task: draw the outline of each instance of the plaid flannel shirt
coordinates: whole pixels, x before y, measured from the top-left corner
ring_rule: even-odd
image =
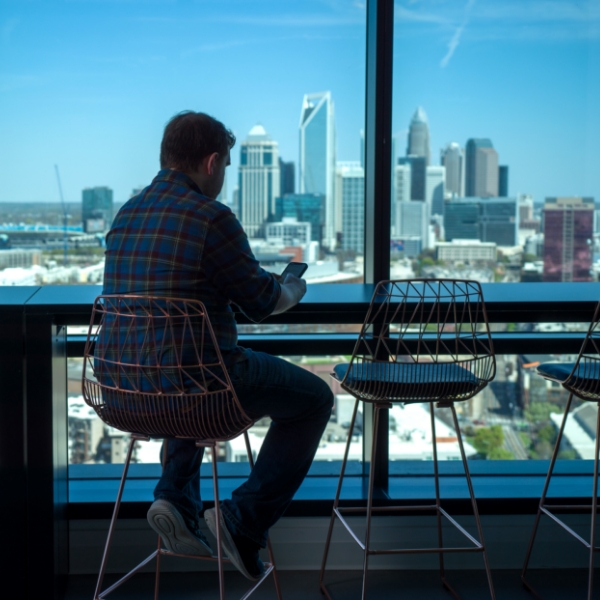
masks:
[[[260,267],[250,248],[247,237],[238,220],[226,205],[205,196],[191,178],[180,172],[163,168],[148,187],[127,202],[118,213],[106,238],[106,258],[103,294],[138,294],[198,299],[205,304],[220,349],[227,364],[244,359],[244,349],[237,345],[237,328],[231,304],[236,304],[252,321],[260,321],[272,313],[278,301],[281,291],[280,284],[272,275]]]

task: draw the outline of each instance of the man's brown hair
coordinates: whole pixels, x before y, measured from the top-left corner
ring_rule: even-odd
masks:
[[[223,156],[232,148],[236,140],[235,136],[219,121],[204,113],[189,111],[183,111],[172,118],[167,124],[164,131],[160,152],[160,162],[161,168],[173,168],[185,172],[195,171],[202,160],[207,156],[215,152]]]

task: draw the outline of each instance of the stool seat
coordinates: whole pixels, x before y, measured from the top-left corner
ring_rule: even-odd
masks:
[[[345,363],[334,366],[335,379],[342,381],[363,399],[369,394],[360,394],[361,384],[384,384],[386,387],[385,394],[386,400],[410,403],[444,400],[471,393],[481,387],[481,381],[469,370],[457,364],[448,362],[424,363],[385,362]],[[381,391],[377,390],[377,397],[381,399]],[[364,388],[372,389],[369,385]]]
[[[545,378],[560,383],[575,393],[583,400],[598,401],[598,396],[600,393],[600,361],[596,360],[587,360],[576,363],[545,363],[537,367],[538,374]]]

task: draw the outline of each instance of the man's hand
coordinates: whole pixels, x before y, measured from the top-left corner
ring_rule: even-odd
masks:
[[[285,281],[281,285],[281,294],[277,304],[272,314],[278,314],[286,311],[298,303],[306,293],[306,281],[291,274],[287,274]]]

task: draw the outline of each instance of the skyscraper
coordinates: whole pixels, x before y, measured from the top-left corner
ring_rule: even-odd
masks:
[[[434,214],[443,215],[445,192],[445,185],[446,171],[444,166],[437,166],[431,165],[426,168],[426,188],[425,201],[429,208],[430,214]]]
[[[446,241],[452,241],[458,239],[478,239],[483,242],[493,242],[500,246],[511,247],[518,244],[518,207],[516,198],[485,198],[471,197],[465,198],[449,199],[445,201],[444,212],[444,224]]]
[[[506,165],[499,165],[499,183],[498,196],[503,197],[507,197],[509,194],[509,167]]]
[[[416,201],[420,201],[424,202],[426,199],[426,173],[427,169],[426,158],[422,156],[409,156],[407,157],[401,157],[397,160],[399,165],[406,165],[410,168],[411,174],[411,184],[410,199]]]
[[[82,217],[84,232],[91,233],[105,231],[109,229],[112,223],[113,215],[113,190],[104,186],[99,187],[87,188],[82,191]]]
[[[467,140],[466,151],[466,160],[465,195],[468,197],[497,197],[499,188],[498,181],[499,172],[498,159],[498,154],[493,147],[491,140],[487,139],[472,139]]]
[[[423,108],[419,106],[416,110],[411,120],[409,127],[407,150],[407,156],[413,156],[424,157],[426,160],[426,167],[430,162],[430,150],[429,129],[427,116]]]
[[[401,214],[399,204],[403,202],[409,202],[411,193],[411,169],[410,164],[399,164],[394,167],[395,179],[395,195],[394,202],[395,206],[393,211],[394,219],[392,223],[394,235],[399,236],[401,231],[400,218]]]
[[[464,151],[457,142],[451,142],[445,146],[441,151],[441,164],[446,168],[445,183],[445,190],[447,195],[451,197],[465,197],[465,160]]]
[[[280,190],[280,174],[278,148],[278,143],[272,140],[262,125],[255,125],[250,131],[246,139],[241,145],[241,153],[239,171],[239,193],[238,197],[239,209],[238,216],[246,232],[249,237],[262,237],[264,233],[264,226],[270,215],[275,213],[275,199],[278,195]]]
[[[544,269],[543,280],[547,282],[568,282],[591,281],[590,271],[592,266],[594,203],[594,198],[568,197],[551,197],[546,199],[543,212],[544,230]]]
[[[360,162],[339,162],[336,171],[338,193],[341,197],[342,211],[342,248],[346,250],[351,249],[361,256],[364,252],[364,169],[360,166]]]
[[[293,194],[295,191],[295,165],[293,161],[286,162],[279,158],[280,174],[280,190],[279,195],[283,196],[286,194]]]
[[[335,136],[334,107],[330,91],[305,95],[302,104],[299,129],[300,134],[299,157],[299,193],[323,194],[325,198],[325,225],[323,233],[323,244],[332,250],[336,246],[336,233],[340,231],[341,223],[337,223],[335,201],[335,169],[336,165],[335,148]]]

